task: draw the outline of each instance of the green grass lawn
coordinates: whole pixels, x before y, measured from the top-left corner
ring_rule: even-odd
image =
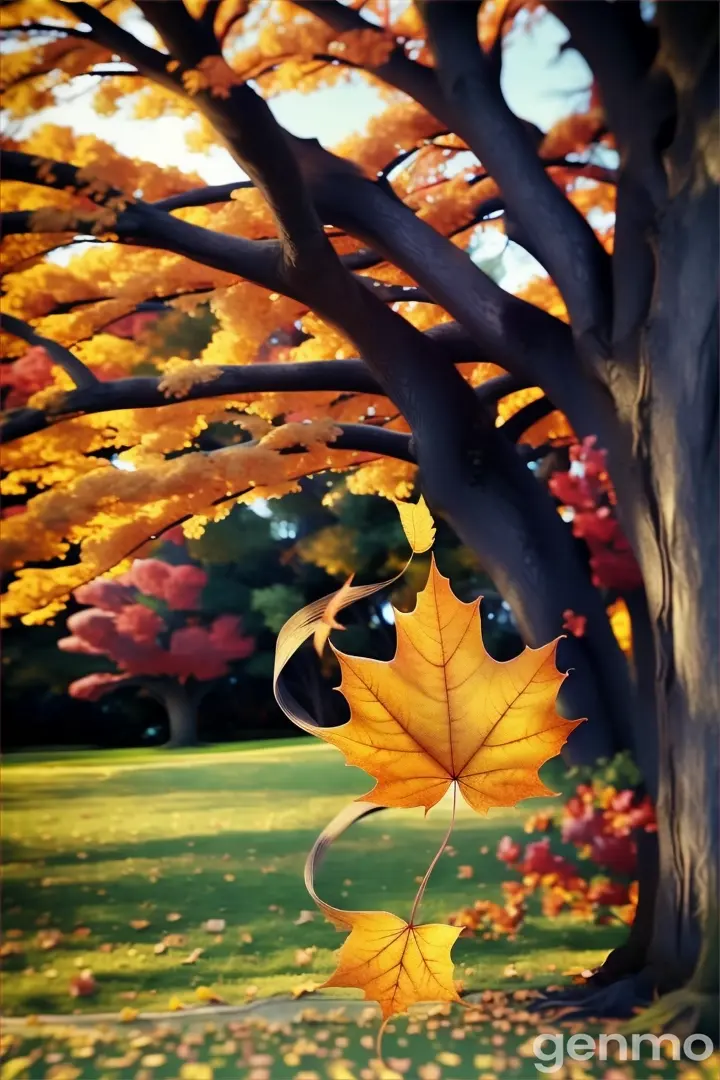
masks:
[[[463,939],[455,947],[456,973],[470,989],[495,991],[474,1011],[435,1007],[424,1020],[401,1018],[388,1030],[384,1052],[395,1073],[372,1069],[377,1013],[344,1013],[324,1000],[343,991],[314,993],[292,1006],[304,1010],[299,1021],[245,1018],[208,1023],[189,1012],[177,1014],[177,1024],[143,1022],[142,1013],[198,1004],[197,987],[210,987],[219,998],[233,1004],[289,993],[308,981],[321,982],[330,973],[341,936],[319,916],[297,925],[301,911],[312,908],[301,878],[304,859],[318,832],[347,801],[369,789],[360,771],[344,768],[338,752],[309,740],[170,753],[158,750],[10,756],[4,761],[4,939],[19,950],[4,959],[3,1004],[5,1015],[109,1011],[128,1022],[67,1029],[26,1027],[5,1037],[0,1080],[151,1080],[155,1077],[208,1080],[368,1080],[374,1076],[461,1080],[538,1077],[527,1048],[539,1021],[523,1014],[528,989],[564,981],[567,971],[598,964],[623,931],[530,916],[516,942]],[[338,842],[319,873],[320,895],[343,908],[373,907],[408,914],[416,886],[447,826],[449,807],[443,804],[425,818],[421,811],[385,812],[362,822]],[[484,819],[461,807],[450,851],[441,858],[423,903],[423,919],[439,920],[478,897],[498,898],[505,869],[493,856],[497,841],[507,831],[519,832],[534,801],[515,811],[496,811]],[[83,968],[92,968],[100,989],[95,997],[75,999],[69,995],[70,978]],[[642,1080],[667,1065],[673,1078],[683,1072],[676,1062],[658,1062],[651,1071],[625,1065],[611,1080]],[[606,1076],[607,1062],[586,1071],[578,1063],[560,1077]],[[208,933],[202,926],[207,919],[225,919],[223,934]],[[297,950],[313,950],[308,966],[298,965]],[[459,865],[473,866],[472,881],[458,877]],[[164,953],[154,951],[169,933],[176,936]],[[711,1077],[704,1065],[687,1079]]]
[[[211,986],[226,1002],[239,1003],[251,997],[286,993],[309,979],[320,982],[332,969],[339,934],[317,914],[312,922],[294,925],[302,910],[313,908],[301,879],[304,859],[317,834],[344,803],[368,790],[367,778],[359,770],[345,768],[336,750],[308,740],[173,754],[159,750],[66,754],[54,758],[6,757],[4,769],[4,930],[23,952],[6,959],[4,1009],[7,1014],[120,1009],[130,1001],[139,1008],[165,1009],[173,996],[192,1003],[197,985]],[[408,912],[417,884],[446,828],[449,810],[445,804],[424,817],[421,810],[383,812],[359,824],[338,842],[319,874],[320,894],[339,906]],[[502,975],[507,964],[515,963],[521,981],[531,987],[554,982],[568,969],[597,964],[622,932],[559,919],[530,918],[517,942],[461,940],[455,949],[460,978],[476,988],[518,985]],[[425,920],[443,920],[453,910],[480,897],[498,898],[505,868],[493,856],[499,838],[526,818],[530,802],[522,810],[493,812],[484,819],[461,807],[451,847],[436,869],[423,906]],[[70,978],[82,968],[91,967],[100,987],[96,996],[78,1001],[69,996]],[[219,936],[202,929],[207,919],[225,919],[226,930]],[[297,950],[316,948],[309,965],[298,966]],[[170,933],[177,942],[159,955],[153,950]],[[460,864],[473,866],[473,880],[458,879]],[[204,950],[194,964],[182,963],[197,948]],[[42,948],[52,943],[51,928],[64,935],[54,947]]]

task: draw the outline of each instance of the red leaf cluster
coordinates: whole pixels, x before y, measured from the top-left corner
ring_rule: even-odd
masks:
[[[636,847],[633,830],[655,831],[656,827],[654,810],[648,796],[641,797],[631,789],[619,790],[600,779],[590,784],[579,784],[565,804],[557,822],[549,815],[533,815],[526,821],[525,832],[549,832],[543,838],[526,844],[525,848],[510,836],[504,836],[497,846],[496,857],[519,875],[521,880],[503,883],[504,904],[482,900],[451,915],[448,922],[463,927],[463,937],[481,933],[484,938],[515,934],[524,919],[530,896],[539,895],[543,914],[551,918],[567,910],[577,918],[602,923],[615,919],[631,925],[637,904],[637,882],[632,880],[636,870]],[[580,862],[575,863],[552,850],[553,836],[577,848]],[[589,864],[602,870],[603,874],[588,874]]]
[[[554,473],[549,480],[550,491],[572,514],[572,528],[574,536],[584,540],[589,549],[593,583],[597,586],[624,593],[642,586],[642,576],[628,542],[623,534],[614,512],[615,494],[606,468],[606,451],[596,448],[596,438],[591,436],[570,448],[570,467],[568,471]]]
[[[5,402],[5,407],[10,409],[24,406],[32,395],[50,384],[52,380],[52,362],[44,348],[36,346],[31,348],[22,356],[13,362],[0,368],[0,387],[11,387]]]
[[[134,560],[129,576],[131,583],[147,595],[164,601],[170,610],[199,610],[201,606],[201,592],[207,582],[207,574],[202,568],[189,564],[173,566],[158,559]]]
[[[169,676],[184,682],[191,677],[201,680],[214,679],[228,673],[228,662],[251,655],[255,647],[254,637],[242,634],[241,618],[229,614],[217,616],[208,626],[199,625],[196,616],[189,616],[184,626],[177,626],[177,618],[169,614],[178,611],[193,612],[199,610],[201,592],[207,581],[207,574],[202,568],[189,564],[174,566],[157,559],[136,560],[128,573],[113,579],[98,579],[76,590],[75,599],[91,606],[70,616],[67,624],[72,636],[61,639],[57,645],[65,651],[93,655],[104,655],[116,663],[122,674],[94,673],[76,681],[70,685],[70,695],[94,701],[122,680],[135,676]],[[146,602],[148,598],[162,601],[167,609],[166,618]],[[167,625],[171,618],[174,626]]]

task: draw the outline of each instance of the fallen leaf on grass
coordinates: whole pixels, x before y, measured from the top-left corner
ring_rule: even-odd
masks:
[[[212,988],[205,986],[198,986],[195,990],[195,996],[198,1001],[207,1004],[212,1004],[221,1005],[226,1003]]]
[[[168,1009],[171,1011],[180,1011],[184,1009],[185,1005],[177,995],[172,995],[169,1000],[168,1005]]]
[[[184,965],[191,965],[197,962],[197,961],[203,953],[205,951],[201,948],[195,948],[190,954],[180,962]]]
[[[253,935],[249,932],[241,932],[240,939],[243,944],[251,944],[253,941]]]
[[[166,917],[166,922],[174,922],[178,921],[182,919],[182,915],[177,912],[170,912]]]
[[[168,948],[184,948],[187,944],[187,936],[183,934],[167,934],[163,939],[163,944]]]
[[[461,880],[467,880],[472,879],[474,872],[473,867],[469,865],[461,865],[458,867],[457,878]]]
[[[203,929],[208,932],[215,934],[222,933],[226,928],[226,920],[219,918],[212,918],[207,920],[203,924]]]
[[[302,909],[299,916],[294,922],[294,925],[298,926],[313,921],[315,916],[313,911]]]
[[[163,941],[156,944],[153,950],[155,955],[162,955],[168,951],[168,945]]]
[[[133,1021],[138,1017],[139,1013],[137,1009],[128,1006],[124,1006],[119,1013],[119,1020],[123,1023],[129,1023]]]
[[[37,947],[44,951],[49,951],[57,947],[63,939],[63,935],[61,931],[56,929],[49,929],[39,932],[36,936],[36,943]]]
[[[20,956],[24,955],[24,946],[16,942],[4,942],[0,948],[0,959],[6,958],[12,956]]]
[[[92,935],[92,931],[90,927],[84,926],[77,926],[72,932],[71,937],[78,939],[84,939]]]
[[[69,994],[73,997],[89,997],[94,995],[98,989],[98,984],[91,969],[84,969],[70,979],[69,988]]]
[[[180,1066],[179,1075],[180,1080],[213,1080],[213,1068],[208,1064],[192,1062],[185,1062]]]
[[[129,924],[132,929],[139,931],[146,929],[150,926],[149,920],[143,919],[135,919],[131,920]]]
[[[310,965],[317,950],[317,949],[314,945],[309,947],[296,950],[295,955],[294,962],[296,966],[306,966]]]

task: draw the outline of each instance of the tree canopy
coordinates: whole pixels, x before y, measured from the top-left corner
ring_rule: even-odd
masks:
[[[357,357],[357,346],[321,282],[298,281],[276,202],[289,185],[285,176],[271,180],[276,196],[259,177],[203,188],[198,176],[129,159],[98,139],[44,123],[24,139],[4,141],[5,354],[16,360],[4,437],[22,437],[5,450],[6,495],[35,495],[5,529],[6,565],[18,571],[4,602],[5,617],[52,617],[72,587],[119,566],[149,537],[185,518],[188,536],[227,512],[231,501],[296,491],[299,477],[317,469],[353,467],[350,490],[407,498],[417,470],[406,419]],[[381,89],[385,106],[364,131],[330,152],[311,141],[290,140],[306,182],[347,192],[347,208],[329,212],[337,224],[314,229],[329,272],[357,292],[368,319],[381,315],[427,355],[448,351],[468,384],[497,408],[498,423],[519,415],[510,435],[536,443],[569,434],[567,422],[523,379],[502,376],[501,336],[483,352],[461,334],[448,313],[414,281],[412,253],[399,261],[372,247],[381,237],[360,235],[382,209],[422,239],[445,234],[444,258],[454,260],[474,246],[481,230],[502,228],[498,186],[455,134],[429,112],[432,100],[409,101],[405,85],[379,82],[396,36],[409,40],[422,29],[415,9],[391,9],[384,28],[341,6],[271,5],[212,4],[186,10],[174,4],[175,33],[201,40],[207,55],[164,60],[177,46],[159,33],[155,49],[138,44],[143,6],[48,4],[46,15],[34,4],[31,24],[22,4],[10,4],[2,14],[18,47],[5,60],[6,106],[19,119],[61,99],[68,78],[90,81],[96,111],[137,117],[192,116],[191,148],[209,150],[226,140],[220,116],[245,101],[257,112],[254,127],[279,132],[271,113],[261,105],[288,90],[308,94],[344,83]],[[602,139],[602,114],[593,108],[561,123],[539,143],[547,178],[584,212],[613,207],[612,170],[590,160]],[[112,326],[132,313],[176,308],[196,314],[211,308],[215,327],[204,347],[191,355],[160,355],[151,341],[119,339]],[[539,304],[564,317],[563,304],[546,276],[528,283],[522,314]],[[497,48],[518,14],[519,6],[483,18],[483,40]],[[209,426],[233,425],[233,443],[205,453],[189,453]],[[43,254],[84,236],[97,238],[64,266]],[[468,269],[499,311],[513,300],[468,261]],[[367,200],[364,226],[347,220],[353,188]],[[405,73],[430,76],[425,44]],[[236,160],[252,177],[255,166],[228,143]],[[135,66],[134,75],[113,73],[118,58]],[[111,472],[110,450],[121,469]]]

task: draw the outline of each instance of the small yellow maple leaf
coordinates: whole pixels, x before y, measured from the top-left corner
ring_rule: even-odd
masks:
[[[414,925],[389,912],[343,912],[351,932],[339,951],[337,969],[323,986],[362,988],[366,999],[379,1002],[385,1018],[406,1011],[409,1006],[418,1002],[458,1001],[450,952],[461,931],[460,927],[438,924]]]
[[[495,806],[515,806],[521,799],[553,794],[539,779],[538,768],[558,753],[572,730],[583,720],[567,721],[557,714],[554,701],[565,677],[555,666],[556,641],[537,649],[525,648],[519,656],[503,663],[494,660],[483,647],[478,616],[479,600],[463,604],[453,593],[448,580],[439,573],[433,559],[426,588],[419,593],[415,610],[409,613],[396,612],[397,650],[391,662],[383,662],[336,652],[342,671],[341,691],[351,707],[351,720],[337,728],[314,728],[314,734],[343,751],[348,764],[360,767],[377,780],[376,787],[362,799],[382,806],[431,808],[441,800],[454,780],[468,804],[481,814]]]
[[[394,500],[399,513],[402,525],[408,541],[414,553],[423,553],[433,546],[436,530],[432,516],[425,502],[424,497],[421,496],[416,504]]]

